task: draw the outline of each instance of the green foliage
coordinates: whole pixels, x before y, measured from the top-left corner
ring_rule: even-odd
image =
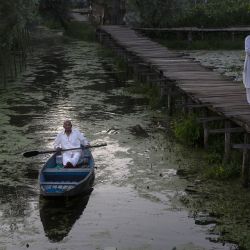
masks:
[[[249,0],[219,0],[221,1],[213,0],[208,0],[207,4],[201,3],[196,5],[192,7],[186,12],[184,16],[179,19],[179,25],[191,26],[204,27],[224,27],[236,25],[248,25],[250,22],[250,4]]]
[[[197,118],[195,114],[191,114],[184,117],[176,118],[175,118],[172,125],[173,125],[173,130],[175,135],[178,140],[188,145],[193,146],[199,144],[199,142],[201,138],[202,132],[200,124],[197,122]]]
[[[138,18],[136,19],[140,26],[147,27],[160,27],[183,26],[210,27],[223,27],[241,25],[250,25],[250,0],[210,0],[206,1],[202,0],[152,0],[127,0],[127,17],[131,13]],[[111,6],[114,2],[111,0],[95,0],[95,2],[99,2],[107,6]]]
[[[224,135],[220,135],[215,137],[216,136],[211,137],[209,141],[209,145],[205,159],[208,162],[209,166],[204,170],[204,174],[205,178],[224,180],[236,178],[238,178],[240,174],[240,166],[242,159],[242,153],[239,151],[232,151],[230,155],[230,162],[225,162],[223,161],[224,153]],[[232,141],[237,142],[237,138],[232,138]]]
[[[69,23],[67,28],[65,31],[65,35],[67,35],[81,40],[90,41],[95,41],[95,28],[91,25],[87,23],[84,23],[75,21]]]
[[[128,0],[128,12],[135,13],[139,18],[140,25],[146,27],[160,27],[183,26],[210,27],[223,27],[241,25],[249,25],[250,21],[250,0],[210,0],[206,1],[196,0],[197,1],[189,0],[148,0]]]
[[[210,136],[209,141],[208,148],[207,152],[208,151],[207,157],[206,157],[209,164],[220,164],[222,161],[224,153],[224,140],[223,136],[225,135],[218,135],[216,136]],[[212,127],[213,125],[214,124],[209,125]]]
[[[112,58],[116,56],[115,55],[114,52],[110,49],[106,47],[99,47],[99,50],[98,48],[97,52],[100,57]]]
[[[49,28],[50,29],[60,29],[62,28],[60,22],[54,18],[47,18],[42,20],[42,25],[43,25]]]
[[[149,104],[152,109],[156,109],[160,107],[161,106],[160,95],[159,88],[155,86],[152,86],[148,89],[147,94],[147,95],[149,99]]]
[[[236,178],[240,176],[240,168],[238,163],[232,162],[228,164],[220,164],[212,166],[206,168],[205,172],[205,176],[206,178],[222,180],[226,180]]]
[[[115,62],[115,64],[118,70],[122,70],[121,71],[126,69],[127,66],[124,60],[119,57],[116,57]]]
[[[182,2],[184,1],[180,0],[153,0],[155,1],[149,0],[132,0],[128,1],[128,10],[137,13],[137,14],[140,18],[141,26],[148,27],[167,27],[173,25],[173,24],[179,17],[182,13],[183,12],[181,6],[183,6]]]
[[[55,1],[49,0],[41,0],[39,6],[39,12],[42,18],[44,19],[45,23],[48,21],[52,23],[57,23],[61,25],[64,29],[67,29],[68,28],[68,24],[70,20],[69,10],[71,6],[71,5],[70,1],[66,0],[59,0]]]
[[[136,83],[128,88],[128,91],[133,94],[141,94],[145,96],[148,100],[148,102],[149,106],[153,109],[156,109],[160,107],[161,106],[161,102],[160,97],[159,88],[155,86],[151,86],[150,84],[137,82]]]
[[[16,77],[18,73],[17,68],[21,70],[22,68],[23,62],[15,61],[15,55],[21,51],[25,55],[29,46],[29,38],[27,28],[33,21],[36,17],[37,13],[37,4],[38,0],[9,0],[7,1],[0,1],[0,72],[1,70],[0,82],[2,79],[5,83],[8,77]],[[15,73],[11,71],[15,63]]]
[[[16,30],[22,30],[26,25],[31,23],[36,16],[37,12],[37,6],[38,0],[9,0],[7,1],[1,1],[0,4],[0,47],[5,48],[9,48],[13,47],[16,41]]]
[[[205,157],[205,158],[209,164],[219,164],[223,161],[222,160],[223,155],[221,153],[217,152],[208,152],[206,156]]]

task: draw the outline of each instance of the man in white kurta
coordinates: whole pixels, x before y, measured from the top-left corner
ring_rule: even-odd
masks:
[[[248,35],[245,39],[245,54],[246,52],[245,59],[243,73],[243,82],[245,86],[246,89],[247,101],[250,105],[250,35]]]
[[[83,133],[76,129],[72,129],[72,124],[70,120],[66,120],[63,125],[64,129],[64,131],[60,132],[57,136],[54,142],[54,147],[59,150],[61,149],[80,148],[82,144],[84,146],[89,146],[89,142],[88,141],[85,137]],[[81,155],[82,151],[83,150],[73,150],[71,151],[67,151],[62,153],[63,157],[63,165],[67,167],[75,167],[77,164]]]

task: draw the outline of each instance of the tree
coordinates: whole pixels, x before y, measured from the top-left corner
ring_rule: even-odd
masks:
[[[194,6],[190,5],[189,10],[185,12],[185,15],[180,20],[180,24],[184,24],[193,26],[214,27],[221,27],[241,25],[249,25],[250,21],[250,0],[219,0],[221,1],[214,0],[210,0],[205,3],[203,1],[198,3]]]
[[[94,4],[102,6],[104,9],[104,15],[105,23],[113,24],[114,25],[118,25],[123,23],[123,19],[125,14],[125,10],[126,0],[91,0],[92,4]]]
[[[250,21],[250,0],[174,0],[128,0],[127,11],[127,16],[131,16],[130,13],[133,13],[133,15],[141,27],[160,27],[183,26],[212,27],[223,27],[235,25],[249,25]]]
[[[68,20],[70,19],[69,10],[71,5],[71,1],[67,0],[41,0],[40,3],[39,7],[39,11],[41,15],[48,19],[53,19],[60,22],[62,26],[65,29],[67,29]]]
[[[138,15],[140,20],[140,25],[146,27],[166,27],[173,26],[180,16],[182,15],[186,1],[184,0],[174,0],[176,1],[170,0],[129,0],[128,3],[128,11],[132,11]]]
[[[38,0],[9,0],[7,1],[1,1],[0,4],[0,43],[1,47],[7,47],[5,46],[11,47],[16,37],[16,34],[17,30],[21,30],[25,28],[32,20],[36,14],[37,4]]]
[[[17,74],[17,59],[18,57],[21,66],[24,60],[26,52],[27,42],[27,27],[32,21],[37,12],[36,12],[38,0],[10,0],[6,1],[1,1],[0,4],[0,76],[3,77],[4,83],[9,74],[12,76]],[[13,63],[14,65],[14,74],[13,71]]]

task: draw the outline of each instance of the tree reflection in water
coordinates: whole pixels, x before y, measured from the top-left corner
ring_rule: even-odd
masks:
[[[49,239],[50,241],[54,242],[58,242],[62,240],[67,236],[77,219],[79,219],[87,205],[90,195],[85,196],[81,197],[78,196],[74,198],[68,199],[45,200],[44,198],[40,197],[40,215],[44,230],[45,234]]]

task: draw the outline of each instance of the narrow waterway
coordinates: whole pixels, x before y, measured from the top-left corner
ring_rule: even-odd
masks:
[[[117,70],[110,59],[99,54],[100,48],[98,44],[72,40],[64,37],[59,33],[51,33],[41,28],[37,34],[37,44],[28,60],[27,71],[16,81],[0,88],[0,135],[1,139],[0,156],[0,249],[65,249],[80,250],[104,249],[110,247],[126,250],[140,249],[165,250],[235,249],[234,245],[215,243],[208,239],[216,239],[217,235],[209,236],[209,229],[213,224],[204,226],[196,225],[193,217],[178,200],[185,194],[184,189],[188,183],[176,175],[176,171],[180,165],[193,163],[180,157],[178,147],[161,126],[161,122],[165,121],[160,112],[148,110],[146,99],[139,96],[131,96],[126,90],[126,83],[119,80],[114,72]],[[49,155],[42,155],[26,159],[22,158],[22,152],[35,149],[42,150],[52,148],[53,140],[58,132],[62,129],[62,124],[65,119],[71,119],[74,126],[85,132],[91,143],[107,142],[108,147],[92,149],[96,164],[96,178],[93,193],[88,197],[84,197],[64,202],[48,202],[40,197],[37,178],[39,170]],[[133,128],[138,124],[147,132],[143,135],[137,134]]]

